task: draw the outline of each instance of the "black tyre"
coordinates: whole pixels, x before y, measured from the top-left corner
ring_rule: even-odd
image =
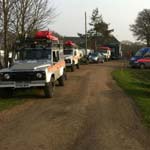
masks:
[[[87,66],[89,64],[89,60],[87,59],[85,63]]]
[[[65,70],[64,75],[65,80],[69,79],[68,78],[67,73]]]
[[[140,64],[140,69],[145,69],[145,64]]]
[[[74,72],[75,68],[74,69],[74,64],[72,64],[71,68],[71,72]]]
[[[65,77],[64,73],[58,80],[60,86],[64,86],[65,82],[64,84]]]
[[[52,98],[54,96],[55,82],[53,77],[50,82],[45,85],[44,89],[45,97],[48,98]]]
[[[96,63],[98,64],[100,61],[100,59],[98,59]]]
[[[80,67],[79,62],[76,66],[77,69],[81,68]]]

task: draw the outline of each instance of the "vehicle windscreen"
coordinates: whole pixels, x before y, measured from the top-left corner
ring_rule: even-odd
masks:
[[[145,48],[144,48],[140,49],[140,50],[136,52],[135,56],[138,57],[144,56],[145,53],[149,51],[149,49]]]
[[[150,57],[150,48],[144,55],[144,57]]]
[[[107,53],[107,51],[105,50],[100,50],[101,53]]]
[[[97,57],[98,55],[98,53],[92,53],[91,56],[93,57]]]
[[[134,55],[137,56],[142,56],[143,51],[139,51]]]
[[[16,60],[40,60],[49,59],[50,61],[51,57],[51,49],[37,48],[30,48],[28,49],[23,49],[21,50],[16,52]]]
[[[64,50],[64,55],[72,55],[73,54],[73,50]]]

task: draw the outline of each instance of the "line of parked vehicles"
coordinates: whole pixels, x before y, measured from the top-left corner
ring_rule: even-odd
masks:
[[[63,45],[58,38],[54,36],[51,32],[47,31],[38,31],[33,38],[26,38],[24,42],[17,41],[17,46],[15,50],[15,54],[12,62],[9,67],[0,70],[0,96],[5,97],[12,97],[12,96],[16,89],[20,89],[37,88],[43,89],[45,97],[49,98],[53,98],[56,81],[60,86],[64,86],[65,82],[67,79],[67,71],[69,68],[72,73],[76,68],[79,69],[80,67],[80,61],[84,55],[82,51],[78,49],[76,44],[71,41],[66,41]],[[99,51],[90,51],[87,57],[88,61],[92,63],[104,63],[104,61],[108,61],[110,58],[110,53],[111,55],[110,49],[105,47],[101,47]]]

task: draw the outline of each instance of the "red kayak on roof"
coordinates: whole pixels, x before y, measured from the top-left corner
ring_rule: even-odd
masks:
[[[111,48],[110,47],[102,46],[98,48],[100,49],[98,50],[111,50]]]
[[[72,47],[76,46],[76,44],[69,40],[70,41],[66,41],[65,44],[65,46],[72,46]]]
[[[35,38],[38,39],[48,39],[54,41],[58,41],[58,38],[52,35],[52,32],[46,31],[38,31],[37,33],[36,31]]]

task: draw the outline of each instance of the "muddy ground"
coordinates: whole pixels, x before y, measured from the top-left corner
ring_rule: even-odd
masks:
[[[38,98],[33,96],[27,99],[27,102],[21,106],[18,106],[12,109],[0,113],[0,150],[150,150],[150,139],[148,130],[142,125],[139,113],[133,102],[116,84],[111,75],[111,71],[122,65],[120,62],[112,61],[101,64],[82,65],[80,69],[73,72],[69,72],[65,87],[56,87],[55,96],[51,99],[44,99],[39,92]]]

